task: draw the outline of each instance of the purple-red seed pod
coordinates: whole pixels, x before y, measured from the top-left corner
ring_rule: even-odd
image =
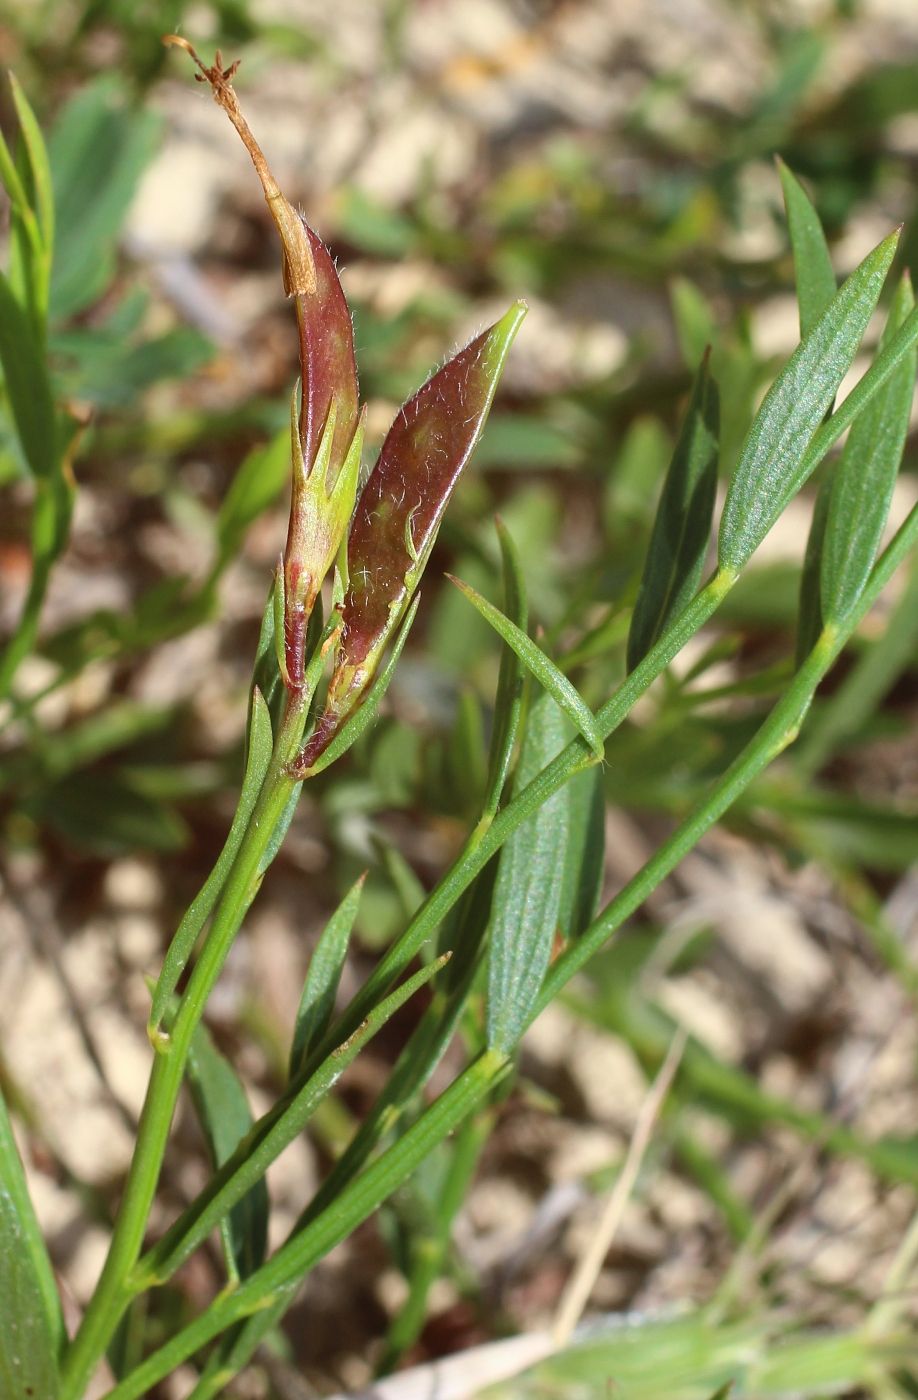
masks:
[[[318,758],[345,719],[359,703],[375,673],[381,657],[419,582],[450,496],[481,435],[509,349],[527,309],[524,302],[516,302],[500,321],[479,335],[444,365],[399,411],[357,505],[347,545],[349,581],[343,607],[343,628],[325,707],[297,768],[304,772]]]
[[[332,259],[325,245],[305,223],[315,274],[315,290],[295,295],[299,333],[302,380],[297,442],[293,442],[293,478],[289,527],[284,557],[285,647],[287,678],[293,688],[303,684],[306,623],[324,579],[345,536],[354,502],[362,436],[351,315]]]

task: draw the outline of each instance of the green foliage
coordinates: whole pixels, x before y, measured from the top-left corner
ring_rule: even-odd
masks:
[[[526,159],[487,170],[474,195],[442,187],[434,166],[411,196],[387,201],[345,182],[326,212],[334,247],[434,272],[399,310],[370,293],[352,320],[330,252],[307,228],[317,291],[295,293],[303,384],[287,435],[282,404],[253,399],[202,409],[196,376],[215,351],[122,257],[124,220],[161,128],[137,97],[162,63],[156,24],[184,20],[180,0],[160,14],[106,0],[76,7],[76,29],[35,38],[29,18],[10,21],[31,90],[39,62],[74,67],[48,147],[21,86],[13,84],[0,175],[10,206],[7,269],[0,281],[0,479],[30,516],[31,578],[0,667],[6,729],[0,763],[4,837],[94,870],[115,854],[159,853],[199,887],[167,948],[149,1013],[154,1069],[104,1271],[74,1338],[64,1339],[56,1286],[6,1120],[0,1117],[1,1227],[10,1308],[0,1309],[0,1388],[78,1400],[121,1319],[129,1319],[111,1400],[144,1396],[182,1367],[198,1367],[193,1400],[218,1395],[271,1336],[314,1267],[385,1205],[381,1246],[406,1277],[406,1305],[388,1328],[381,1372],[421,1341],[433,1285],[458,1270],[450,1233],[496,1125],[522,1037],[550,1002],[624,1046],[650,1081],[679,1027],[660,985],[667,956],[693,968],[717,942],[706,927],[675,953],[657,925],[663,883],[718,821],[790,862],[816,861],[866,946],[913,999],[918,976],[882,905],[888,885],[918,860],[912,794],[849,787],[863,742],[907,739],[915,661],[918,511],[879,552],[909,433],[918,324],[907,276],[897,285],[879,350],[847,399],[833,407],[878,303],[899,236],[886,238],[837,291],[829,252],[853,210],[909,172],[885,124],[918,108],[912,65],[869,74],[835,99],[820,96],[838,16],[807,32],[768,22],[763,79],[737,112],[694,101],[688,73],[647,80],[625,123],[635,178],[621,191],[592,143],[533,130]],[[862,1391],[883,1400],[914,1383],[914,1345],[890,1321],[817,1334],[768,1312],[754,1262],[742,1298],[725,1287],[714,1307],[578,1335],[573,1345],[492,1394],[666,1396],[668,1400]],[[747,1264],[763,1229],[733,1170],[734,1146],[775,1129],[900,1191],[918,1185],[918,1155],[906,1130],[874,1137],[829,1109],[767,1089],[748,1061],[732,1063],[690,1036],[658,1131],[661,1158],[702,1190]],[[242,1081],[202,1028],[208,1000],[274,861],[294,892],[310,864],[310,962],[293,1026],[250,1001],[230,1043],[260,1041],[267,1110],[254,1119]],[[363,443],[352,338],[362,355],[361,389],[372,404],[408,395],[460,321],[531,286],[556,312],[613,289],[627,344],[617,366],[596,371],[577,343],[522,369],[484,429],[524,304],[445,362],[397,415],[344,537]],[[756,350],[758,307],[787,281],[786,246],[739,254],[731,231],[779,200],[756,165],[780,144],[812,193],[779,162],[802,340],[782,368]],[[89,544],[133,581],[128,599],[38,626],[71,526],[75,477],[88,485]],[[158,1240],[145,1242],[157,1190],[177,1099],[187,1083],[201,1118],[213,1169]],[[207,625],[219,631],[219,680],[164,706],[144,698],[148,654]],[[330,1166],[275,1253],[267,1257],[267,1172],[304,1129]],[[262,617],[251,681],[236,659],[259,624],[250,598],[292,467],[294,523]],[[759,567],[754,551],[821,465],[810,540],[793,560]],[[202,11],[225,36],[255,39],[256,65],[313,41],[256,20],[230,0]],[[191,1314],[180,1268],[219,1231],[230,1285]],[[183,576],[157,577],[146,545],[161,521],[202,543]],[[114,32],[130,73],[86,80],[96,41]],[[703,584],[719,464],[728,478],[716,573]],[[646,855],[604,850],[608,803],[617,839],[637,829]],[[388,62],[399,65],[405,6],[387,7]],[[908,571],[898,600],[858,630],[899,568]],[[668,287],[675,345],[656,339],[656,310]],[[338,79],[348,62],[316,43],[319,66]],[[439,584],[448,555],[462,594]],[[368,1073],[339,1083],[363,1054]]]
[[[736,573],[742,568],[806,478],[807,450],[851,363],[878,300],[899,239],[896,232],[882,242],[848,278],[772,385],[751,428],[732,479],[720,526],[719,559],[722,567]]]
[[[78,93],[65,107],[56,124],[48,145],[58,233],[50,292],[50,309],[55,322],[66,320],[95,302],[109,286],[115,271],[117,239],[141,175],[158,144],[161,126],[154,113],[132,108],[123,85],[113,78],[100,80]]]

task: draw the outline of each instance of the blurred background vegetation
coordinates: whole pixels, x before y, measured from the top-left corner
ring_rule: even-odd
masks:
[[[210,1022],[261,1106],[282,1077],[285,1039],[317,929],[360,870],[369,867],[353,986],[455,852],[477,808],[498,656],[488,629],[441,579],[444,567],[499,598],[498,511],[519,543],[537,623],[592,705],[623,675],[625,637],[657,494],[692,374],[708,343],[723,405],[722,473],[728,475],[760,392],[798,335],[775,153],[807,183],[844,273],[893,225],[905,221],[903,260],[918,273],[918,8],[907,0],[338,0],[334,7],[307,0],[8,0],[0,17],[0,64],[15,71],[49,135],[58,220],[48,339],[57,395],[81,426],[72,457],[77,489],[72,538],[52,577],[37,651],[21,665],[0,740],[0,1035],[2,1084],[28,1126],[32,1178],[56,1262],[78,1302],[90,1289],[144,1086],[146,985],[176,920],[221,847],[239,778],[247,682],[268,578],[285,530],[287,392],[296,372],[296,336],[280,290],[274,234],[244,154],[181,54],[160,45],[166,30],[243,61],[236,89],[283,186],[334,250],[355,314],[361,383],[375,445],[400,399],[450,350],[520,294],[532,304],[481,450],[450,508],[386,715],[342,765],[310,784],[283,852],[229,964]],[[673,1368],[650,1378],[623,1353],[532,1380],[531,1394],[596,1394],[597,1376],[617,1375],[621,1396],[708,1396],[743,1355],[774,1361],[743,1394],[918,1394],[909,1363],[871,1377],[872,1362],[779,1389],[788,1329],[860,1329],[891,1275],[918,1186],[918,744],[918,566],[836,670],[797,748],[758,784],[529,1039],[520,1075],[494,1123],[477,1187],[459,1219],[411,1359],[418,1362],[546,1322],[590,1230],[590,1203],[619,1167],[642,1095],[679,1021],[692,1032],[672,1100],[593,1298],[600,1311],[635,1310],[653,1321]],[[793,504],[712,628],[606,748],[606,891],[618,888],[742,743],[788,674],[811,497]],[[284,1396],[366,1383],[441,1203],[437,1164],[317,1271],[307,1299],[237,1392]],[[334,1106],[268,1176],[282,1228],[383,1083],[413,1014],[410,1006],[344,1080]],[[31,483],[0,401],[0,625],[13,629],[28,585]],[[201,1181],[204,1145],[189,1115],[167,1170],[165,1206],[180,1203]],[[205,1256],[181,1273],[168,1303],[176,1320],[208,1293]],[[918,496],[911,443],[892,513],[898,522]],[[722,1326],[681,1324],[666,1319],[718,1297]],[[16,129],[4,87],[0,123]]]

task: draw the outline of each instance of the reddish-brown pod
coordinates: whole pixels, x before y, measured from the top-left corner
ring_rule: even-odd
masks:
[[[299,413],[294,412],[290,519],[284,556],[285,650],[288,683],[295,687],[303,684],[306,625],[320,587],[344,538],[354,503],[362,440],[351,315],[331,255],[317,235],[303,222],[314,266],[314,289],[295,295],[300,344],[301,390]]]
[[[356,429],[359,412],[358,380],[354,350],[352,317],[333,260],[325,244],[303,221],[312,254],[315,276],[315,291],[310,294],[298,294],[296,298],[302,375],[302,407],[300,417],[300,435],[304,458],[308,468],[313,463],[332,402],[337,402],[337,415],[329,472],[333,482],[348,451]]]
[[[502,319],[453,356],[399,411],[357,505],[347,545],[349,581],[343,607],[343,630],[324,710],[299,766],[305,770],[319,756],[349,713],[357,706],[377,669],[382,654],[402,617],[423,571],[449,498],[481,435],[511,343],[527,310],[524,302],[516,302]]]

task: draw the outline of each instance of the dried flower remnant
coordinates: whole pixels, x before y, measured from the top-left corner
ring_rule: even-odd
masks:
[[[481,435],[508,352],[527,309],[525,303],[517,302],[500,321],[479,335],[444,365],[398,413],[359,501],[347,544],[348,586],[343,607],[343,630],[324,709],[296,769],[304,777],[349,715],[359,705],[420,580],[450,496]]]
[[[341,630],[330,629],[322,651],[334,649],[333,669],[325,704],[314,732],[291,771],[303,778],[364,699],[415,592],[451,494],[481,435],[508,351],[527,309],[521,301],[452,358],[400,409],[354,512],[364,429],[360,408],[351,316],[330,252],[282,194],[242,113],[231,80],[239,64],[225,68],[219,51],[208,69],[185,39],[167,35],[166,42],[185,48],[238,132],[256,168],[284,249],[284,286],[296,303],[302,382],[291,403],[292,491],[287,542],[275,581],[281,671],[292,698],[312,690],[305,657],[308,621],[324,580],[347,543]]]
[[[210,84],[215,101],[228,115],[250,155],[282,243],[284,258],[284,288],[295,303],[300,343],[301,385],[299,409],[295,409],[292,437],[292,483],[290,521],[279,586],[283,597],[285,682],[294,691],[304,685],[306,625],[318,593],[345,536],[355,499],[362,441],[358,387],[351,316],[335,267],[327,248],[282,193],[242,112],[231,82],[239,63],[225,67],[219,50],[211,67],[206,66],[186,39],[171,34],[163,41],[185,49],[200,70],[195,77]]]

